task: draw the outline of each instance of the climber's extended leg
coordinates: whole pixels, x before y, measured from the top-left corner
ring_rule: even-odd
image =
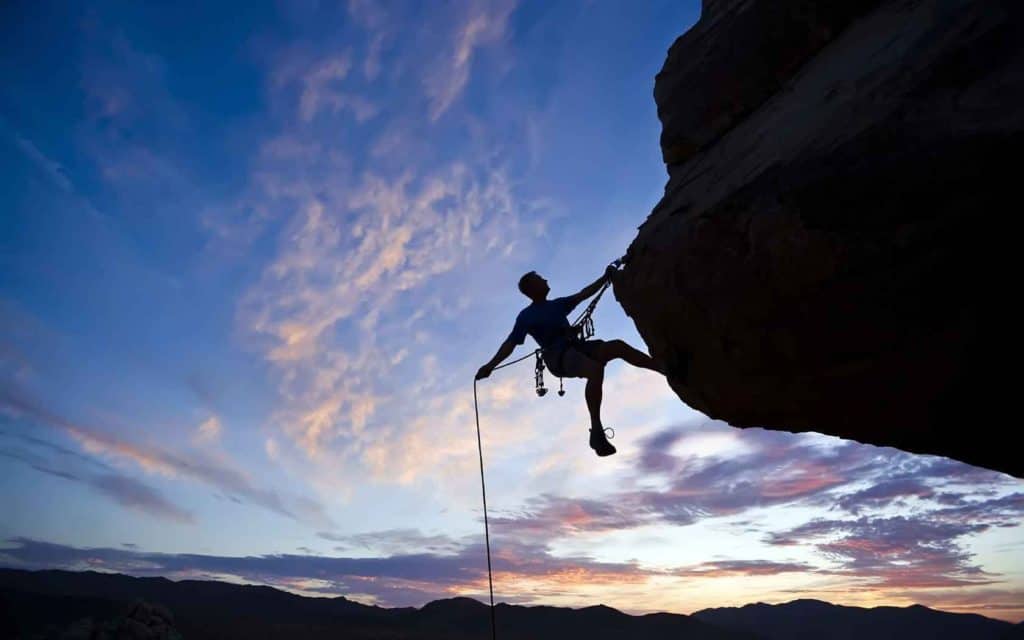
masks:
[[[560,377],[574,377],[586,379],[585,397],[591,421],[589,441],[590,445],[600,457],[614,454],[617,450],[608,441],[601,421],[600,412],[605,363],[580,349],[569,347],[558,353],[552,353],[550,359],[545,358],[552,373]]]
[[[616,339],[608,341],[593,341],[588,353],[591,357],[605,363],[615,359],[621,359],[637,367],[655,371],[664,375],[665,372],[662,367],[646,354],[634,348],[623,340]]]
[[[616,449],[607,439],[600,416],[600,409],[603,391],[604,364],[590,358],[586,378],[585,397],[591,420],[591,426],[589,438],[589,445],[601,458],[616,453]]]
[[[591,422],[591,428],[599,430],[603,429],[600,416],[600,409],[603,393],[603,385],[604,365],[592,360],[587,369],[585,392],[585,398],[590,416]]]

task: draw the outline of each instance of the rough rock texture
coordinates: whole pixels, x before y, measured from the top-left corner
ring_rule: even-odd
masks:
[[[173,627],[173,616],[167,608],[158,604],[150,604],[140,600],[134,603],[131,608],[125,615],[99,624],[91,618],[83,618],[61,632],[43,635],[44,639],[65,640],[181,640],[182,636]]]
[[[863,442],[946,456],[1024,477],[1024,456],[1006,441],[1020,422],[1004,422],[1003,410],[1013,405],[1016,361],[1009,352],[1007,310],[1016,296],[1010,217],[1020,209],[1021,152],[1024,136],[1024,3],[1017,0],[837,0],[828,4],[802,0],[706,0],[701,21],[672,46],[655,88],[669,178],[665,193],[628,250],[629,262],[614,291],[656,357],[666,362],[672,387],[688,405],[736,426],[818,431]]]
[[[774,2],[747,0],[705,0],[701,20],[675,43],[657,80],[655,98],[663,128],[661,143],[664,162],[671,164],[684,161],[717,139],[770,97],[779,91],[806,59],[830,41],[854,18],[868,12],[880,0],[863,0],[859,2],[821,2],[817,0],[787,0],[785,10],[779,11]]]

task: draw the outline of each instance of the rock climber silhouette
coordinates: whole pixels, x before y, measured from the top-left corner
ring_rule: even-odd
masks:
[[[585,397],[591,420],[589,443],[599,457],[611,455],[617,451],[606,438],[600,416],[604,367],[612,360],[621,359],[635,366],[664,374],[664,370],[649,356],[619,339],[605,341],[597,339],[581,340],[566,317],[583,301],[598,293],[618,270],[611,264],[602,276],[575,294],[550,300],[546,299],[550,290],[546,280],[534,271],[528,272],[519,279],[518,288],[533,302],[518,314],[513,328],[492,359],[479,368],[476,380],[487,378],[497,366],[513,352],[516,346],[524,343],[527,334],[533,337],[543,351],[543,358],[550,371],[558,377],[586,378]]]

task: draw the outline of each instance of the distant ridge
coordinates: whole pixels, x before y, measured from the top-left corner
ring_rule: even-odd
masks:
[[[809,640],[823,638],[834,640],[905,640],[909,638],[926,638],[932,640],[950,640],[1019,637],[1007,635],[1013,632],[1015,624],[974,614],[954,613],[932,609],[921,605],[902,607],[883,606],[871,608],[843,606],[812,599],[801,599],[783,604],[772,605],[759,603],[736,607],[713,608],[695,612],[692,617],[724,628],[755,633],[767,640]]]
[[[420,608],[386,608],[363,605],[344,598],[307,598],[268,587],[195,580],[173,581],[162,578],[139,578],[118,574],[53,570],[31,571],[0,569],[0,638],[29,638],[49,627],[63,628],[85,616],[108,618],[124,612],[136,598],[167,606],[174,615],[176,629],[188,640],[249,640],[253,638],[289,640],[386,639],[392,640],[448,638],[462,640],[490,638],[488,606],[467,597],[434,601]],[[755,640],[752,634],[721,629],[684,615],[666,614],[631,616],[602,605],[578,609],[551,607],[528,607],[499,604],[497,614],[501,640],[535,638],[540,640],[585,637],[589,640],[620,640],[624,638],[708,640]]]
[[[48,629],[62,629],[86,616],[101,620],[122,614],[136,598],[167,606],[174,615],[176,627],[187,640],[238,639],[357,639],[424,640],[428,638],[483,639],[490,635],[487,605],[468,597],[433,601],[420,608],[385,608],[359,604],[343,597],[307,598],[268,587],[199,580],[172,581],[165,578],[140,578],[117,574],[53,570],[35,571],[0,569],[0,638],[30,638]],[[559,607],[498,604],[496,615],[502,640],[531,638],[540,640],[574,638],[621,640],[629,638],[687,640],[797,640],[814,638],[883,640],[920,638],[990,640],[1019,639],[1023,626],[970,614],[953,614],[921,606],[864,608],[838,606],[815,600],[799,600],[781,605],[752,604],[743,607],[707,609],[689,616],[665,613],[632,616],[603,605],[574,609]]]

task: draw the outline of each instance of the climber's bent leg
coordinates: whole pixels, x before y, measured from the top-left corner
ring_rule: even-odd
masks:
[[[634,366],[658,372],[664,374],[663,368],[659,365],[648,355],[634,348],[623,340],[616,339],[608,341],[596,341],[590,351],[590,356],[606,363],[615,359],[621,359]]]

